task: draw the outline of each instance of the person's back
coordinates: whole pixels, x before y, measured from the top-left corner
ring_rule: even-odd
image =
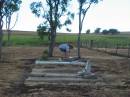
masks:
[[[68,52],[69,50],[69,45],[66,43],[59,45],[59,49],[63,52]]]
[[[70,52],[70,49],[73,49],[69,46],[71,45],[67,43],[66,43],[59,45],[59,47],[60,51],[64,53],[65,55],[66,58],[68,52]]]

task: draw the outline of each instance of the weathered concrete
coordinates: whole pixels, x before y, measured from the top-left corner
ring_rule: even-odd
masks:
[[[30,77],[26,80],[28,81],[39,82],[39,81],[48,82],[66,82],[64,81],[69,82],[85,82],[87,80],[80,77],[74,78],[76,77],[68,77],[70,78],[66,77],[54,77],[56,78],[52,77]]]
[[[46,84],[51,85],[84,85],[88,82],[90,82],[90,80],[95,81],[89,77],[93,76],[95,75],[91,75],[91,64],[89,64],[89,61],[85,62],[74,61],[70,62],[66,61],[36,61],[36,64],[29,76],[26,80],[25,83],[26,86],[31,86],[48,85]],[[81,71],[80,74],[77,72]],[[38,69],[37,67],[38,65]],[[84,76],[85,75],[87,76]]]
[[[75,78],[76,77],[77,79],[78,75],[77,74],[69,73],[41,73],[37,72],[33,72],[29,75],[32,77],[43,77],[44,78],[49,77],[53,78],[57,77],[64,78]]]
[[[41,69],[34,69],[33,68],[32,73],[68,73],[66,72],[71,73],[75,73],[75,74],[79,71],[83,69],[81,68],[67,68],[69,69],[65,68],[53,68],[55,69],[51,68],[50,69],[48,68],[45,68]]]
[[[48,64],[52,65],[51,64],[53,65],[54,64],[63,65],[61,64],[68,65],[85,65],[86,63],[87,62],[82,62],[74,61],[70,62],[64,61],[40,61],[38,60],[34,63],[37,64],[43,64],[41,65]]]
[[[40,81],[35,82],[33,81],[26,81],[25,84],[26,85],[30,87],[35,87],[39,86],[44,88],[44,86],[53,86],[51,85],[56,86],[64,87],[67,86],[78,86],[83,87],[90,86],[90,81],[91,83],[91,87],[93,82],[93,86],[95,82],[94,80],[87,80],[89,81],[85,80],[87,81],[82,82],[84,81],[80,82],[69,82],[71,81],[67,82],[54,82]],[[102,85],[105,85],[105,83],[103,84],[102,82]],[[101,84],[100,83],[100,85],[101,85]]]

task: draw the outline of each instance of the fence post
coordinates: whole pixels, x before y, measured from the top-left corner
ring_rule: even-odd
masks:
[[[109,44],[105,42],[105,52],[107,52],[108,45]]]
[[[115,54],[117,55],[118,54],[119,44],[116,45],[116,50]]]
[[[128,57],[130,57],[130,43],[128,46]]]
[[[86,48],[89,48],[88,44],[89,46],[89,41],[87,39],[85,46],[86,44]]]
[[[93,42],[95,41],[91,40],[90,41],[90,49],[94,48],[93,47]]]
[[[82,43],[83,43],[82,39],[80,42],[80,47],[83,47]]]
[[[85,41],[84,44],[85,48],[88,48],[88,41]]]

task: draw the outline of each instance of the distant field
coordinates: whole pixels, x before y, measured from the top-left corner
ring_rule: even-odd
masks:
[[[111,44],[115,44],[124,45],[130,44],[130,35],[85,35],[83,36],[82,37],[83,42],[84,41],[89,40],[93,40],[97,42],[107,43]]]
[[[44,40],[40,40],[39,37],[38,37],[36,32],[26,31],[16,31],[12,33],[11,39],[12,45],[24,45],[35,46],[39,46],[44,45],[49,43],[49,42],[46,36]],[[125,35],[122,34],[118,35],[103,35],[87,34],[82,34],[81,36],[81,40],[84,41],[88,41],[93,40],[97,42],[102,42],[114,44],[120,44],[125,45],[130,44],[130,35],[126,34],[128,35],[123,34]],[[61,34],[57,34],[56,43],[71,42],[76,43],[77,39],[77,34],[73,34],[59,33]],[[4,38],[5,44],[7,41],[7,35],[5,32]]]

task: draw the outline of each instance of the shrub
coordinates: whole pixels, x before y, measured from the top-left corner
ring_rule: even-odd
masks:
[[[48,50],[46,48],[43,52],[42,57],[41,59],[46,60],[48,59]]]
[[[40,24],[37,28],[37,32],[39,37],[40,37],[41,40],[43,40],[45,36],[48,36],[49,38],[49,33],[47,27],[42,24]]]

